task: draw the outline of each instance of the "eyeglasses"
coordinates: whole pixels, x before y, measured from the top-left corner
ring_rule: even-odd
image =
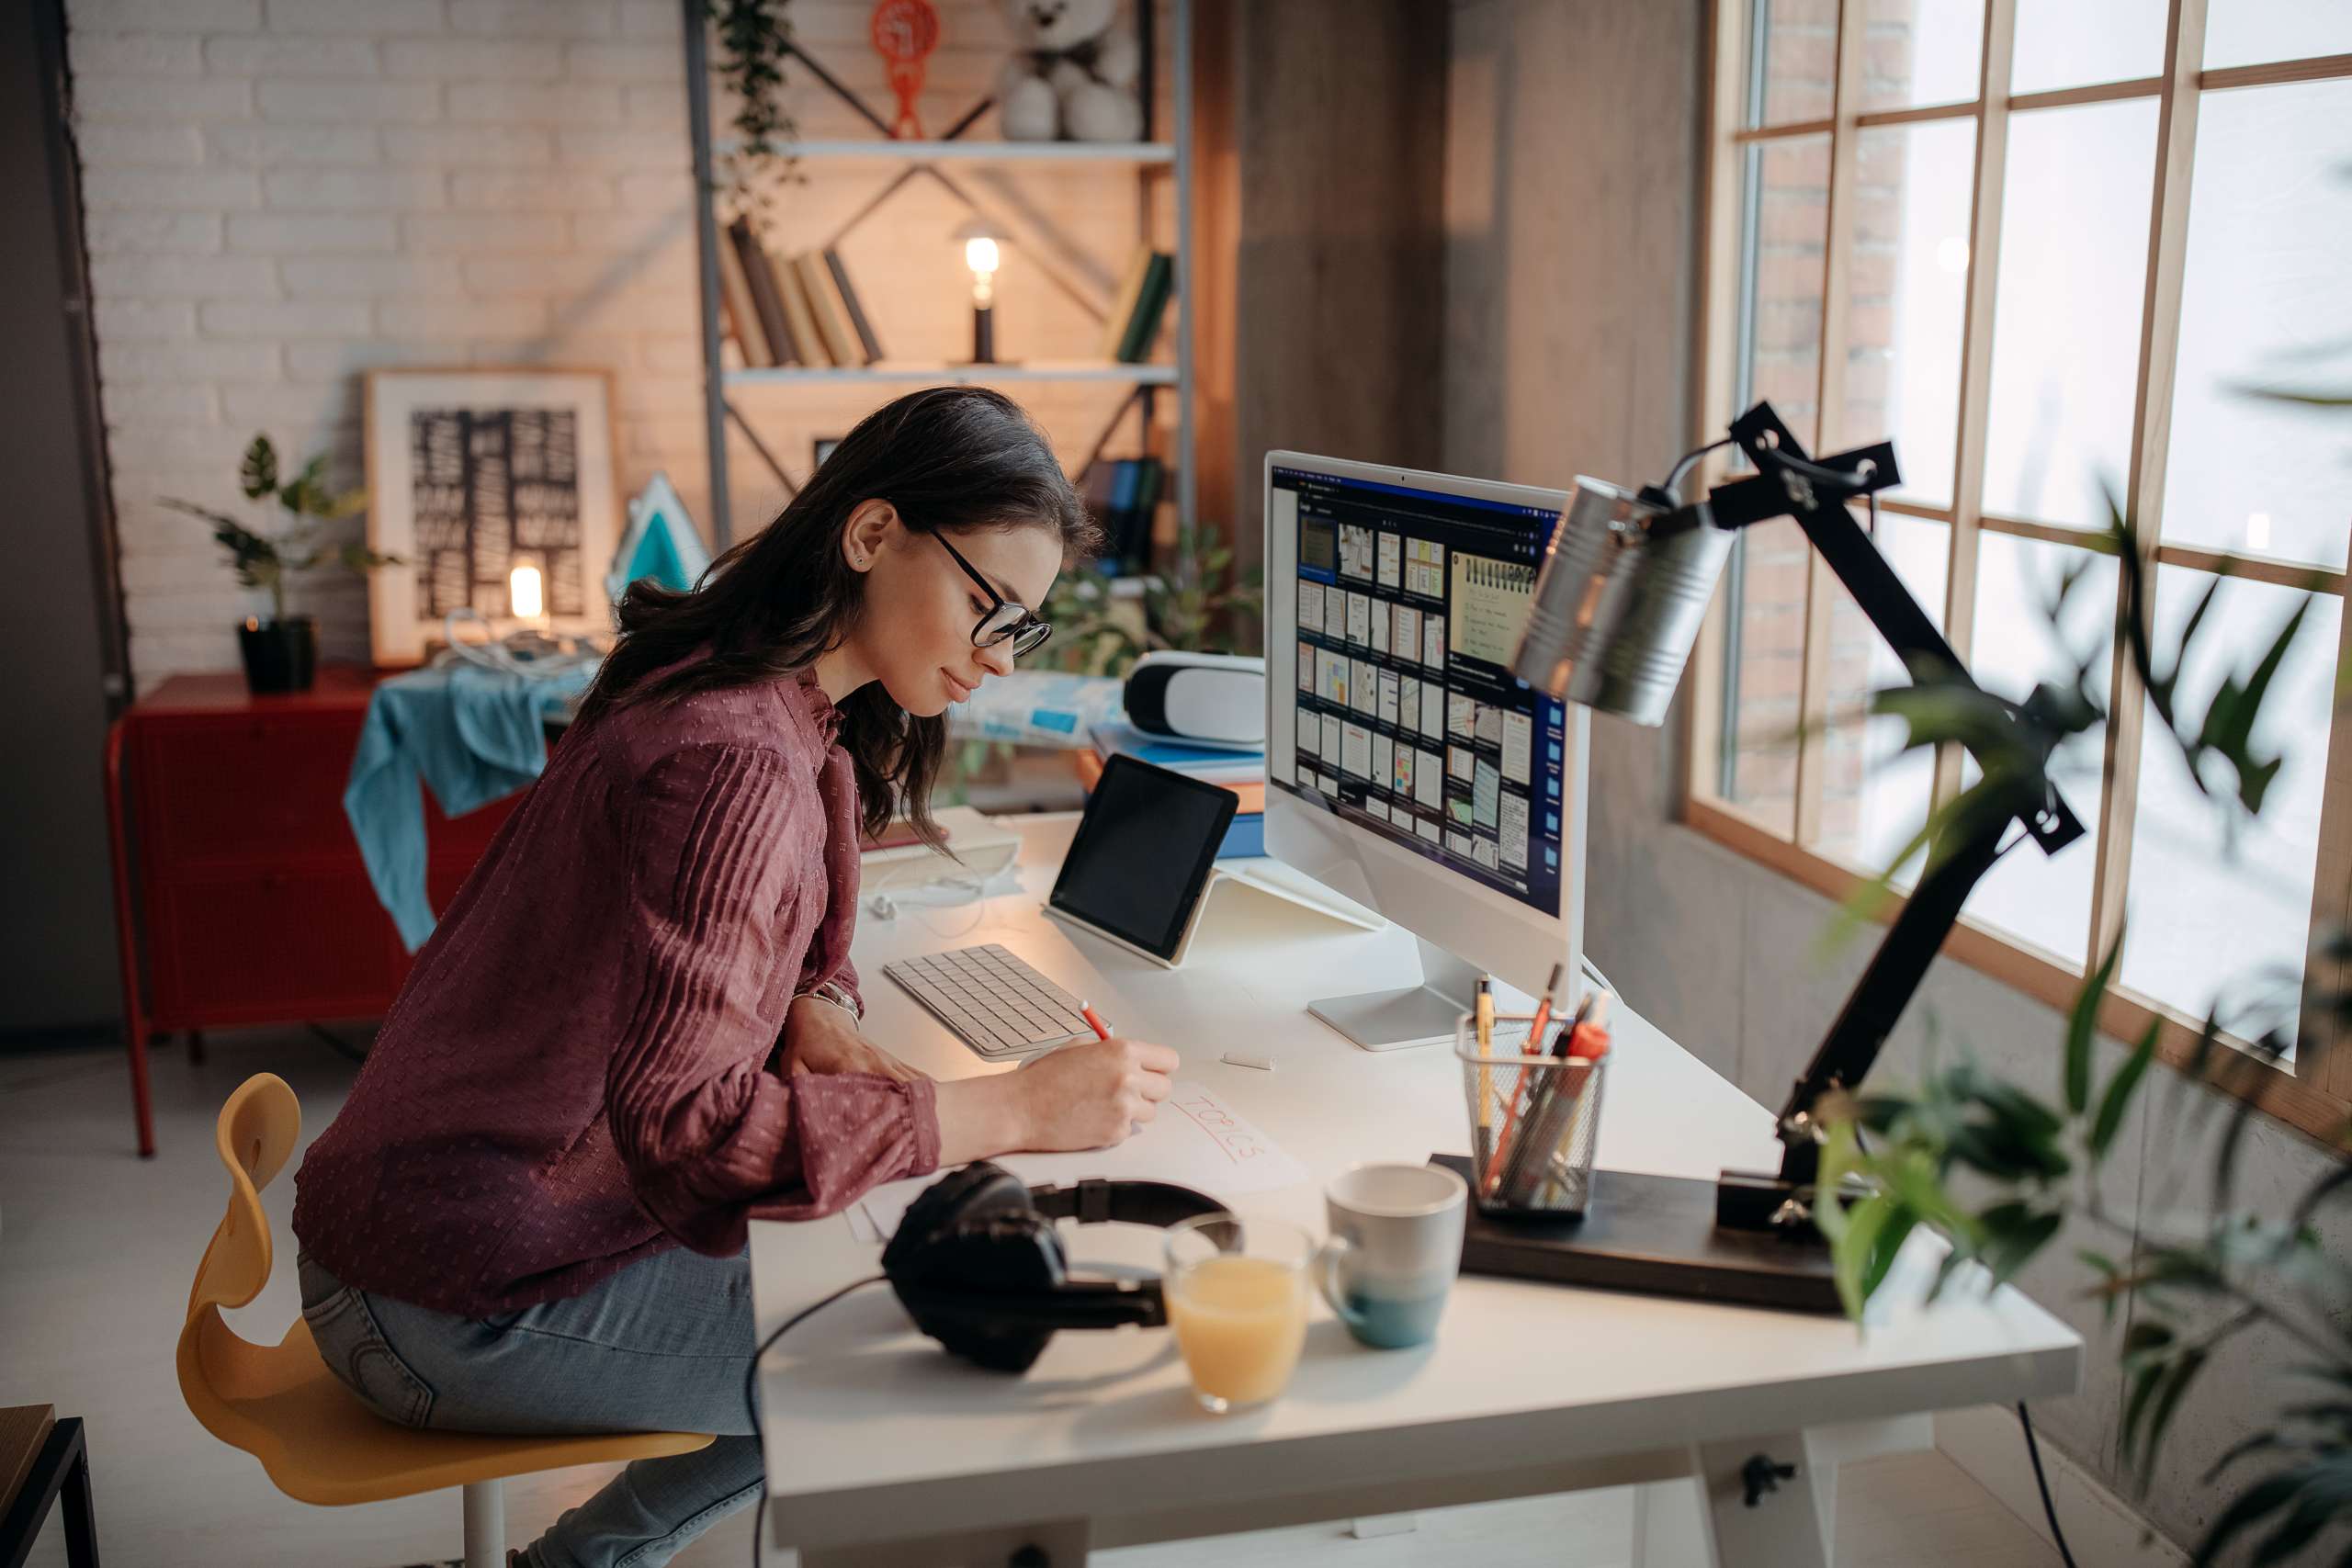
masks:
[[[1011,641],[1011,650],[1016,657],[1037,648],[1051,636],[1051,626],[1021,604],[1005,600],[939,530],[930,534],[989,600],[991,608],[976,623],[971,638],[974,647],[989,648]]]

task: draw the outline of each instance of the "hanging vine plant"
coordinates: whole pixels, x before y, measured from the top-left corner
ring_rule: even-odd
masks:
[[[756,210],[763,205],[759,178],[763,170],[777,169],[784,180],[797,178],[797,159],[784,151],[797,138],[797,127],[786,103],[784,65],[794,39],[788,0],[705,0],[717,34],[718,75],[735,96],[735,145],[725,160],[727,183],[739,210]]]

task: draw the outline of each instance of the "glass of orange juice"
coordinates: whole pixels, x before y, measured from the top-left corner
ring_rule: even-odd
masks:
[[[1193,1217],[1170,1228],[1167,1238],[1164,1291],[1168,1313],[1199,1402],[1209,1413],[1222,1415],[1263,1404],[1283,1391],[1297,1363],[1306,1334],[1314,1243],[1304,1231],[1280,1222],[1217,1213]]]

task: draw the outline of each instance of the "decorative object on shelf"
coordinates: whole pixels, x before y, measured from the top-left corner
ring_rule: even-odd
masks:
[[[924,134],[914,107],[924,82],[928,56],[937,45],[940,32],[939,17],[929,0],[878,0],[870,18],[869,34],[873,46],[885,62],[888,80],[898,102],[898,114],[888,133],[895,140],[922,140]]]
[[[739,208],[760,209],[764,197],[757,177],[763,169],[775,164],[786,180],[797,176],[797,159],[786,150],[797,138],[797,126],[784,101],[783,61],[794,49],[788,0],[705,0],[719,41],[718,73],[735,96],[737,144],[728,155],[729,182]]]
[[[367,376],[365,434],[370,496],[368,544],[407,556],[414,569],[371,577],[373,653],[379,666],[413,665],[424,660],[429,640],[445,637],[445,617],[461,611],[493,622],[514,615],[512,569],[526,553],[543,571],[542,629],[553,637],[602,637],[612,630],[611,607],[597,580],[613,557],[618,535],[609,377],[603,370],[535,369],[379,370]]]
[[[242,587],[266,589],[271,596],[272,618],[246,617],[239,627],[239,641],[249,689],[255,694],[306,691],[313,682],[316,660],[316,622],[311,615],[288,616],[285,600],[286,578],[329,561],[364,574],[378,567],[401,564],[397,557],[377,553],[367,542],[348,541],[332,547],[322,537],[327,525],[354,516],[368,505],[366,491],[334,492],[325,484],[326,456],[314,457],[297,475],[281,480],[277,452],[267,434],[256,434],[244,452],[239,469],[239,486],[248,501],[270,500],[288,514],[288,525],[274,536],[255,531],[233,517],[186,501],[166,498],[162,504],[197,517],[209,525]]]
[[[640,493],[628,503],[628,525],[605,581],[608,596],[616,605],[632,583],[650,578],[660,586],[679,592],[690,591],[711,564],[708,549],[665,472],[657,471]]]
[[[1003,9],[1017,49],[1000,74],[997,96],[1001,133],[1008,141],[1135,141],[1141,137],[1145,122],[1138,93],[1140,52],[1135,34],[1120,18],[1119,0],[1004,0]]]
[[[970,364],[995,365],[993,328],[994,278],[1001,258],[997,232],[977,217],[957,228],[953,236],[962,243],[964,262],[973,276],[973,349]]]

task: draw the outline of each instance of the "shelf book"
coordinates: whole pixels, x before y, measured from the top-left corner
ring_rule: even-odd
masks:
[[[788,331],[782,300],[776,288],[775,276],[767,256],[748,220],[739,215],[727,229],[728,246],[736,258],[763,344],[765,363],[776,366],[801,363]]]

